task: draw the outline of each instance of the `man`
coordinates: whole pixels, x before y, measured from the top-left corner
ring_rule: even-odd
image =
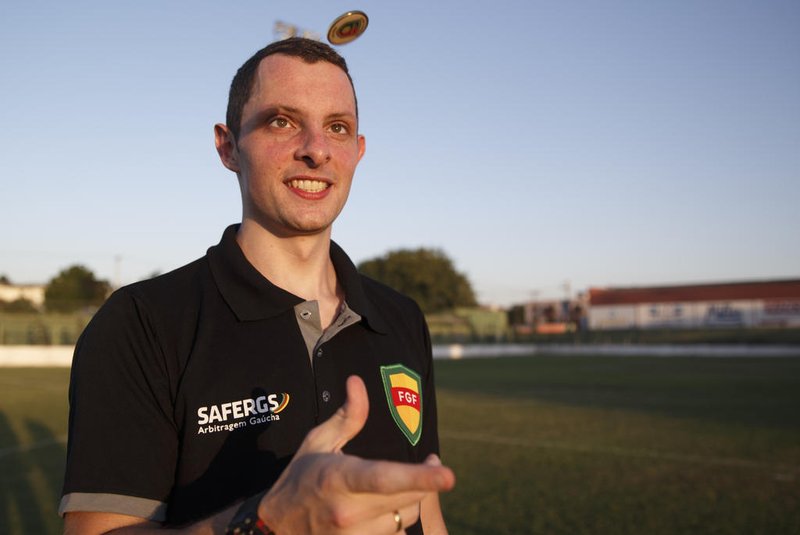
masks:
[[[365,150],[365,138],[359,134],[355,91],[344,60],[326,44],[295,38],[271,44],[242,65],[231,84],[226,124],[215,125],[216,148],[224,165],[237,174],[242,196],[242,223],[226,230],[221,241],[206,256],[171,273],[118,290],[99,311],[77,344],[70,389],[70,435],[62,511],[66,533],[148,533],[170,528],[195,533],[249,532],[281,535],[414,533],[447,534],[436,493],[452,488],[455,476],[439,462],[430,342],[423,317],[414,302],[359,274],[345,254],[331,239],[331,225],[345,204],[355,169]]]

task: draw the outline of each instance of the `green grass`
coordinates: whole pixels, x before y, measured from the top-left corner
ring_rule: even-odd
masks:
[[[61,492],[65,457],[68,410],[67,397],[69,370],[64,368],[0,368],[0,534],[55,534],[61,532],[61,521],[56,512]]]
[[[459,481],[454,491],[441,497],[451,535],[556,534],[800,534],[800,358],[767,358],[534,357],[436,362],[443,460],[455,469]],[[64,466],[68,369],[0,369],[0,534],[60,533],[61,523],[56,514]]]
[[[715,359],[693,358],[534,357],[437,362],[442,450],[445,462],[454,468],[459,480],[455,490],[441,498],[451,535],[505,534],[800,534],[800,359]]]

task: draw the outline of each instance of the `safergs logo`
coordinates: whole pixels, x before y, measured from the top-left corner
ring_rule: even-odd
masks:
[[[287,393],[258,396],[258,397],[233,401],[216,405],[202,406],[197,409],[198,423],[198,434],[212,433],[222,431],[230,431],[250,425],[257,425],[280,420],[279,414],[288,406],[291,396]]]

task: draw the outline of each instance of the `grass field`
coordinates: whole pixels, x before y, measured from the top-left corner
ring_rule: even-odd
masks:
[[[800,534],[800,359],[761,359],[540,357],[520,359],[491,359],[440,362],[437,366],[443,458],[454,467],[459,478],[457,490],[442,499],[452,535],[494,534]]]
[[[436,362],[443,457],[458,475],[457,489],[441,498],[451,535],[562,534],[800,534],[800,358],[692,358],[537,357]],[[56,515],[65,453],[67,369],[0,369],[0,534],[60,533],[60,521]]]

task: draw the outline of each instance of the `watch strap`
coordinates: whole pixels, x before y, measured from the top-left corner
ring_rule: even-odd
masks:
[[[226,535],[276,535],[258,515],[258,507],[262,498],[266,491],[251,497],[244,501],[235,514],[228,526],[225,532]]]

